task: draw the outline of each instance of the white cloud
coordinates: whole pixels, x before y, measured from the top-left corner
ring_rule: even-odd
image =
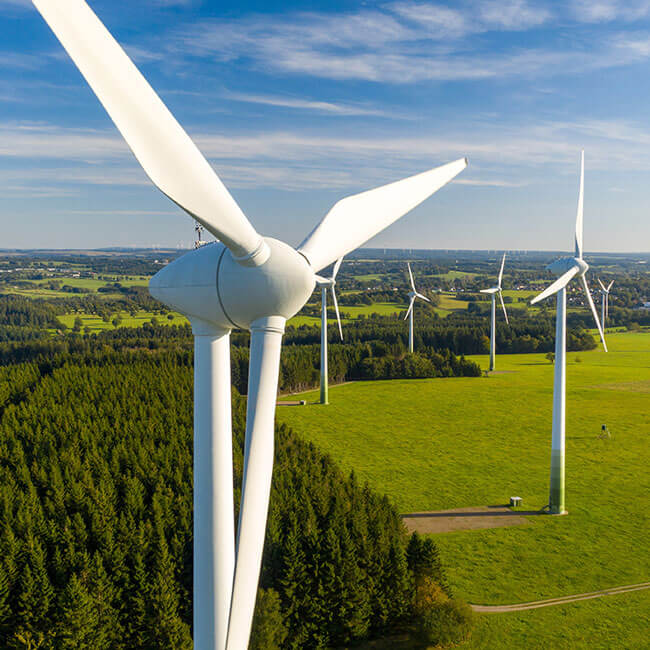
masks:
[[[624,35],[601,35],[597,38],[575,38],[558,40],[557,34],[546,40],[549,44],[535,47],[522,45],[488,49],[473,35],[485,32],[528,30],[549,23],[554,17],[548,7],[520,0],[471,0],[451,8],[433,3],[395,2],[381,9],[333,14],[303,13],[256,17],[217,22],[203,22],[184,29],[172,41],[173,53],[223,61],[241,59],[256,68],[269,72],[341,80],[401,84],[428,81],[482,80],[522,76],[552,76],[614,67],[645,60],[650,57],[641,33],[632,40]]]
[[[379,116],[395,118],[395,114],[359,105],[310,100],[292,97],[285,97],[270,95],[260,95],[227,91],[222,94],[224,98],[235,101],[301,110],[305,110],[341,116]]]
[[[608,22],[618,20],[629,22],[635,21],[647,17],[650,13],[650,0],[573,0],[571,4],[570,9],[574,17],[581,22],[590,23],[595,23]]]
[[[463,123],[448,124],[437,132],[385,137],[380,132],[360,137],[353,132],[319,133],[259,132],[247,134],[204,134],[196,137],[196,142],[228,186],[234,188],[270,188],[294,190],[347,188],[355,191],[398,179],[466,155],[470,161],[470,168],[458,181],[465,185],[503,187],[513,187],[532,182],[548,170],[572,170],[577,164],[579,150],[585,146],[589,170],[650,171],[650,135],[643,126],[627,122],[586,120],[582,122],[543,122],[536,124],[502,125],[489,122],[475,123],[469,131]],[[0,157],[10,160],[11,169],[0,169],[0,193],[3,187],[74,188],[78,186],[147,187],[150,183],[119,136],[110,132],[65,129],[46,125],[0,125]]]

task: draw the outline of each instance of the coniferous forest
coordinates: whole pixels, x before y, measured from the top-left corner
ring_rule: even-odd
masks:
[[[32,360],[3,367],[0,432],[0,648],[182,649],[191,647],[192,589],[192,372],[189,353],[172,351],[166,346],[142,348],[121,337],[122,345],[78,342],[52,354],[32,354]],[[332,461],[283,425],[276,428],[276,460],[263,570],[251,648],[326,648],[419,625],[441,602],[452,603],[434,543],[406,533],[391,502],[341,472]],[[245,401],[236,391],[233,397],[235,498],[237,507],[241,477]]]

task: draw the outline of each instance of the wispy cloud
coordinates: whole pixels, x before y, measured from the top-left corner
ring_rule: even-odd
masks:
[[[466,185],[490,187],[517,187],[541,176],[543,169],[572,170],[580,148],[586,147],[589,169],[650,171],[650,136],[643,126],[622,121],[586,120],[582,122],[561,121],[511,125],[475,124],[470,134],[462,124],[449,124],[439,131],[412,136],[385,137],[378,133],[360,137],[348,132],[334,134],[278,131],[264,131],[242,134],[201,134],[194,139],[229,188],[269,188],[293,190],[349,188],[357,190],[385,183],[466,155],[470,157],[470,169],[459,181]],[[124,187],[150,186],[149,182],[118,135],[100,131],[66,129],[45,125],[12,126],[0,125],[0,157],[10,160],[11,169],[0,169],[0,187],[40,186],[69,188],[82,185]],[[33,160],[43,161],[35,167]]]
[[[227,99],[240,102],[258,104],[292,109],[312,111],[325,114],[344,116],[380,116],[396,118],[394,113],[358,105],[340,103],[270,95],[260,95],[227,91],[222,96]]]
[[[574,17],[581,22],[592,23],[597,23],[608,22],[618,20],[629,22],[638,20],[647,17],[650,13],[650,0],[573,0],[571,4],[570,9]]]
[[[259,17],[248,17],[238,20],[200,23],[184,29],[172,41],[175,52],[222,61],[240,59],[251,62],[254,67],[268,72],[353,81],[357,80],[401,84],[427,81],[477,80],[512,77],[549,76],[609,68],[646,60],[650,55],[644,48],[643,34],[632,40],[624,36],[609,35],[595,39],[572,38],[556,41],[548,38],[548,45],[533,47],[521,45],[504,48],[484,48],[481,42],[469,37],[478,33],[528,30],[545,25],[556,18],[548,7],[519,0],[485,0],[481,2],[464,2],[453,8],[434,3],[412,2],[396,2],[377,9],[335,14],[301,13]]]

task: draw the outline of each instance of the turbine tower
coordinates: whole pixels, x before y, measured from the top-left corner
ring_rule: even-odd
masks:
[[[325,278],[321,276],[316,276],[316,284],[321,287],[321,343],[320,376],[320,404],[328,404],[328,353],[327,346],[328,342],[327,337],[327,292],[329,288],[332,294],[332,298],[335,309],[341,341],[343,341],[343,336],[339,311],[335,290],[336,278],[343,259],[339,258],[335,264],[331,278]]]
[[[467,166],[466,158],[338,202],[297,249],[275,239],[262,237],[254,228],[204,157],[84,0],[32,0],[76,64],[154,184],[220,241],[187,253],[158,272],[149,283],[151,295],[189,317],[195,339],[194,364],[194,647],[199,650],[247,650],[263,552],[274,452],[274,420],[282,339],[286,320],[298,312],[314,292],[317,272],[360,246],[444,186]],[[241,500],[237,540],[234,535],[231,430],[230,332],[234,327],[251,331],[246,429]]]
[[[574,277],[580,278],[586,298],[594,317],[605,352],[607,348],[603,332],[585,275],[589,267],[583,258],[583,210],[584,188],[584,150],[581,155],[580,185],[575,234],[575,256],[559,259],[546,268],[560,277],[530,302],[535,304],[552,295],[557,293],[556,333],[554,371],[554,385],[549,509],[551,514],[565,514],[565,424],[566,402],[566,287]]]
[[[409,317],[409,352],[413,354],[414,348],[414,303],[417,298],[430,302],[428,298],[420,293],[416,290],[410,264],[411,263],[407,263],[411,287],[412,290],[408,293],[410,301],[409,307],[405,316],[405,320]]]
[[[495,354],[496,320],[496,295],[498,294],[507,324],[509,324],[508,317],[502,295],[502,279],[506,254],[504,252],[498,278],[498,282],[496,286],[488,289],[479,290],[482,293],[491,295],[491,324],[490,347],[490,355],[489,370],[494,372],[495,366]]]
[[[601,296],[601,323],[604,331],[606,327],[606,321],[608,317],[608,306],[610,291],[614,283],[613,279],[610,283],[606,288],[599,277],[598,282],[601,288],[600,290]]]

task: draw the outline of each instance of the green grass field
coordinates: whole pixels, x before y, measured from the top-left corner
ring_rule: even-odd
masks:
[[[476,273],[467,272],[455,270],[451,270],[446,273],[430,276],[428,277],[434,277],[450,281],[457,279],[466,278],[471,278],[476,277]]]
[[[436,535],[455,593],[473,603],[504,604],[573,594],[650,580],[650,516],[647,511],[650,482],[650,333],[618,333],[609,335],[610,354],[601,351],[569,353],[567,388],[567,503],[568,517],[533,516],[525,526]],[[347,471],[354,469],[361,480],[391,497],[402,512],[505,503],[511,495],[523,496],[525,509],[539,509],[547,503],[552,397],[553,366],[540,355],[498,355],[497,373],[489,378],[362,382],[330,388],[331,405],[281,409],[278,416],[332,454]],[[647,631],[650,594],[646,592],[527,612],[483,615],[468,648],[643,648],[641,632]],[[603,422],[612,430],[611,441],[597,438]],[[474,358],[485,367],[488,356]],[[302,397],[315,402],[315,392]]]
[[[123,320],[118,327],[141,327],[144,323],[149,322],[155,317],[160,325],[178,325],[187,324],[188,320],[182,315],[175,313],[170,313],[173,317],[171,320],[164,316],[157,315],[151,312],[140,311],[133,316],[126,312],[120,312],[119,316]],[[82,332],[87,326],[91,332],[95,332],[114,328],[112,321],[117,314],[112,314],[109,322],[104,322],[99,316],[91,314],[82,314],[72,313],[58,316],[58,320],[68,328],[72,329],[76,318],[80,317],[82,321]]]

